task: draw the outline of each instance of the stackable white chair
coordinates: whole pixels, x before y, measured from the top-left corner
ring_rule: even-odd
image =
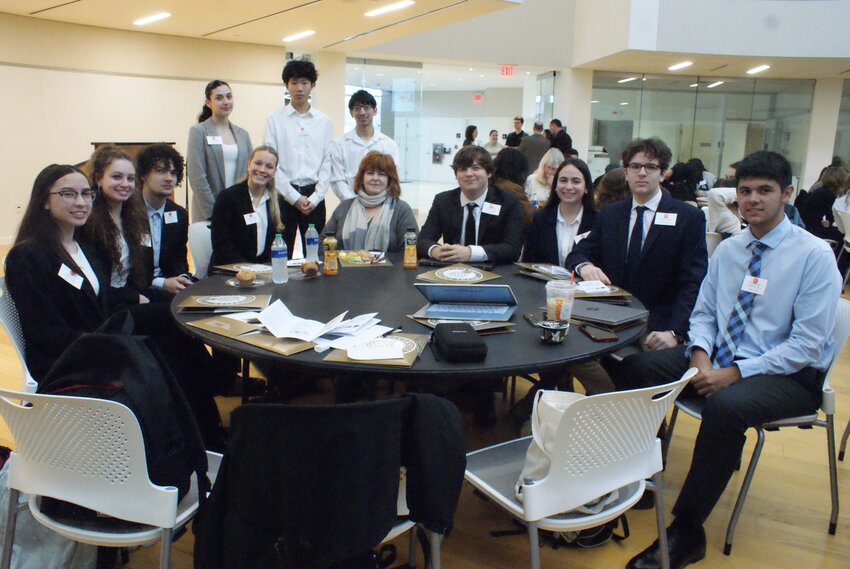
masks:
[[[6,331],[18,355],[22,368],[22,376],[21,389],[28,393],[34,393],[37,388],[37,384],[30,374],[25,359],[25,343],[21,327],[20,320],[16,306],[6,287],[5,277],[0,277],[0,323]]]
[[[174,529],[184,526],[198,511],[198,482],[193,475],[191,490],[178,504],[177,488],[156,486],[149,480],[143,438],[137,419],[129,408],[117,402],[89,398],[23,393],[0,389],[0,411],[18,446],[9,459],[8,483],[10,491],[0,568],[9,569],[12,555],[19,493],[29,494],[28,506],[37,522],[71,540],[100,546],[125,547],[146,544],[161,539],[160,569],[170,567],[170,549]],[[63,500],[125,521],[143,525],[123,529],[107,517],[94,523],[88,520],[79,524],[50,517],[41,510],[41,496]],[[214,480],[222,456],[208,451],[209,477]]]
[[[206,278],[212,251],[212,247],[210,225],[210,221],[202,221],[190,224],[188,231],[188,244],[193,261],[194,267],[194,276],[199,279]]]
[[[540,569],[538,529],[561,532],[588,529],[617,518],[633,506],[642,496],[649,477],[657,490],[656,515],[664,568],[669,569],[662,491],[662,455],[657,433],[659,426],[678,395],[697,370],[691,368],[680,380],[664,385],[629,391],[602,394],[578,399],[566,409],[559,424],[549,471],[544,479],[524,484],[522,490],[523,502],[516,500],[514,488],[523,468],[531,437],[517,439],[472,452],[467,455],[466,480],[510,514],[527,525],[532,569]],[[599,513],[587,514],[570,511],[614,490],[619,490],[618,498]]]
[[[839,299],[836,314],[836,321],[832,334],[835,345],[835,352],[823,384],[821,407],[824,417],[820,418],[817,411],[809,415],[787,418],[756,426],[757,440],[728,525],[725,539],[724,554],[730,556],[735,529],[739,518],[765,442],[765,431],[775,431],[785,427],[797,427],[809,430],[812,426],[824,427],[826,431],[831,500],[831,512],[828,533],[833,536],[836,532],[839,510],[839,504],[834,427],[835,394],[829,383],[829,378],[835,361],[850,334],[850,300]],[[672,415],[667,437],[671,438],[678,411],[680,410],[695,418],[701,420],[704,399],[683,398],[677,401]],[[846,430],[842,443],[842,455],[847,436]]]

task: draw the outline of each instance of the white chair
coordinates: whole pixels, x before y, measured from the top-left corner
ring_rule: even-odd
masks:
[[[708,258],[710,258],[718,244],[722,241],[722,236],[720,233],[712,232],[706,232],[706,240],[707,254]]]
[[[13,505],[18,503],[20,493],[30,494],[28,505],[34,518],[43,525],[69,539],[98,546],[123,547],[146,544],[161,538],[160,569],[170,567],[170,552],[173,530],[186,524],[196,513],[198,506],[197,480],[193,476],[191,489],[178,504],[177,488],[156,486],[149,480],[143,438],[137,419],[129,408],[117,402],[89,398],[22,393],[0,389],[0,412],[9,427],[18,446],[11,455],[8,476],[10,494],[0,568],[8,569],[11,561],[17,511]],[[49,517],[40,508],[41,496],[47,496],[76,504],[119,519],[145,525],[121,530],[108,520],[93,527],[91,520],[78,525]],[[222,456],[208,451],[209,477],[214,480]],[[24,397],[28,404],[17,404]]]
[[[798,427],[804,429],[809,429],[814,426],[824,427],[827,435],[828,466],[829,470],[831,499],[831,512],[828,533],[834,536],[836,532],[839,510],[839,503],[834,430],[835,394],[829,383],[829,377],[835,361],[850,334],[850,300],[839,299],[836,314],[836,321],[832,334],[832,338],[835,344],[835,351],[823,384],[821,410],[825,416],[821,420],[817,411],[809,415],[787,418],[756,426],[757,440],[728,525],[725,539],[724,554],[730,556],[735,529],[739,518],[765,442],[765,431],[776,431],[784,427]],[[671,417],[667,438],[671,438],[678,411],[681,410],[692,417],[701,420],[704,399],[683,399],[677,401]]]
[[[212,249],[210,225],[210,221],[203,221],[190,224],[188,231],[188,244],[193,261],[194,267],[194,276],[199,279],[205,278],[208,272]]]
[[[637,502],[645,490],[647,478],[652,478],[652,485],[657,488],[656,515],[664,569],[669,568],[662,491],[662,462],[661,445],[656,436],[659,426],[678,395],[697,370],[692,368],[678,381],[664,385],[629,391],[602,394],[578,399],[567,408],[559,424],[548,475],[544,479],[523,485],[523,502],[515,499],[514,488],[523,467],[531,437],[516,439],[467,454],[466,480],[513,516],[527,524],[532,569],[540,569],[538,529],[562,532],[587,529],[617,518]],[[586,503],[619,488],[619,497],[599,513],[590,515],[571,511]]]
[[[25,359],[25,343],[21,327],[20,320],[16,306],[6,287],[5,277],[0,277],[0,323],[6,331],[18,355],[22,368],[22,381],[21,388],[24,392],[33,393],[37,390],[37,384],[30,374]]]

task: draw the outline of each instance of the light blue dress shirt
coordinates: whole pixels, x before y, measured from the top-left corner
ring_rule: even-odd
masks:
[[[842,282],[833,252],[824,241],[795,226],[785,217],[780,224],[759,240],[768,247],[763,253],[760,279],[767,280],[764,295],[756,295],[742,339],[735,353],[736,363],[743,378],[763,374],[788,375],[809,366],[823,370],[830,365],[835,347],[831,337]],[[688,356],[693,347],[700,347],[710,355],[728,323],[743,282],[752,253],[748,247],[755,239],[749,228],[719,244],[709,262],[708,273],[703,282],[690,321]]]
[[[159,209],[155,209],[149,204],[145,202],[149,220],[151,240],[151,245],[153,252],[153,261],[154,277],[151,284],[153,288],[162,289],[164,285],[165,279],[162,275],[159,261],[160,257],[165,204]]]

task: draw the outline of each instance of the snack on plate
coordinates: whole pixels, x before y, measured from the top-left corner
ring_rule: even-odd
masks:
[[[356,252],[358,253],[357,254],[360,258],[362,262],[370,262],[373,260],[374,256],[370,251],[366,250],[360,250]]]
[[[240,286],[249,286],[253,284],[255,280],[256,274],[253,270],[247,269],[241,269],[236,273],[236,278]]]
[[[319,268],[317,263],[313,261],[309,261],[301,263],[301,270],[306,276],[311,277],[315,276],[318,272]]]

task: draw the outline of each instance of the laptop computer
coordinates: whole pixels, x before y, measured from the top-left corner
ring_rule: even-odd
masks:
[[[471,284],[415,283],[414,285],[429,302],[412,316],[419,318],[433,318],[463,320],[496,321],[508,321],[516,309],[517,301],[509,285]]]
[[[571,318],[580,321],[601,325],[605,327],[618,327],[637,322],[648,317],[648,310],[641,308],[636,308],[628,306],[620,306],[602,302],[595,302],[576,299],[573,306]]]

